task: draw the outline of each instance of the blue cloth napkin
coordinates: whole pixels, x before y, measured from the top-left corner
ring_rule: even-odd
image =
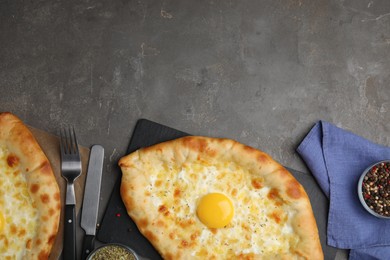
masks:
[[[326,195],[330,200],[327,231],[327,241],[328,245],[339,248],[351,249],[349,259],[390,259],[390,220],[376,218],[367,212],[360,203],[357,191],[358,180],[365,169],[378,161],[390,159],[390,148],[373,143],[361,137],[323,121],[318,121],[296,150],[305,162]]]

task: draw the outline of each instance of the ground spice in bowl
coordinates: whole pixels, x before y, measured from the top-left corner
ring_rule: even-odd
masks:
[[[383,218],[390,218],[390,161],[381,161],[372,166],[365,170],[360,179],[358,189],[359,193],[359,197],[363,205],[369,212],[375,216]]]
[[[109,244],[102,246],[93,251],[88,257],[87,260],[107,260],[111,259],[120,260],[138,260],[138,258],[134,252],[130,249],[129,248],[119,244]]]

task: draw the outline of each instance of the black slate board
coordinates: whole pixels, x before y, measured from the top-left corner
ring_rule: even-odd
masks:
[[[161,257],[148,241],[138,230],[135,224],[127,214],[125,207],[121,199],[119,191],[120,183],[120,177],[115,185],[104,216],[97,235],[97,239],[104,243],[121,243],[129,246],[135,250],[141,257],[148,259],[161,259]],[[325,257],[325,259],[334,259],[336,254],[337,249],[326,245],[326,227],[328,208],[328,201],[313,178],[309,175],[289,168],[287,168],[305,188],[310,198],[320,234],[321,242]],[[136,125],[127,151],[129,153],[134,151],[142,147],[146,147],[158,143],[189,135],[188,134],[166,126],[144,119],[139,119]]]

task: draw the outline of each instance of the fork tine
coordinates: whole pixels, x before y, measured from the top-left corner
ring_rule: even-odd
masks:
[[[70,154],[71,152],[70,148],[71,146],[70,142],[69,133],[68,127],[67,127],[63,129],[64,135],[64,150],[65,154]]]
[[[73,154],[73,145],[72,134],[70,128],[70,126],[68,126],[67,130],[66,128],[67,132],[67,138],[66,138],[67,140],[68,154]]]
[[[71,138],[70,137],[71,141],[72,149],[73,150],[72,153],[74,154],[78,154],[79,152],[78,148],[78,144],[75,131],[74,128],[74,126],[72,126],[72,132],[70,128],[69,127],[69,131]]]
[[[61,153],[64,154],[72,154],[79,155],[78,143],[75,131],[74,126],[68,126],[68,127],[60,129],[60,143]]]
[[[73,131],[74,137],[76,148],[76,154],[79,154],[78,143],[76,136],[76,134],[73,126]]]
[[[64,134],[64,130],[62,127],[60,130],[60,146],[61,154],[66,154],[66,142],[65,138],[66,138]]]

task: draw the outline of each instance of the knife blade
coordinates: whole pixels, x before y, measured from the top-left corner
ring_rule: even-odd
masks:
[[[96,229],[99,205],[101,184],[103,164],[104,158],[104,148],[100,145],[93,145],[91,149],[87,173],[84,193],[82,209],[81,216],[81,221],[80,226],[84,229],[85,233],[83,244],[82,256],[82,260],[86,259],[88,255],[94,248],[94,241],[96,233]]]

